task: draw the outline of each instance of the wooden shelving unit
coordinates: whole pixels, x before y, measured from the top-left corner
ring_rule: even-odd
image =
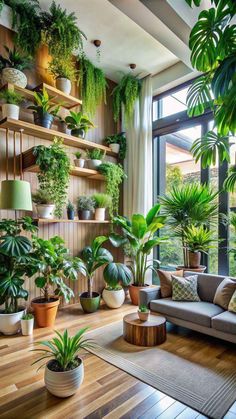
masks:
[[[38,219],[34,219],[34,222],[37,224],[42,224],[61,223],[71,223],[90,224],[107,224],[111,223],[109,220],[99,221],[92,219],[94,220],[82,220],[76,219],[72,220],[64,219],[44,219],[40,218]]]

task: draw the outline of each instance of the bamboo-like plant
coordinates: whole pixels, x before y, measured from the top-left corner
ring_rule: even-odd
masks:
[[[135,103],[139,97],[141,90],[141,80],[131,74],[125,74],[122,78],[118,84],[114,89],[112,93],[113,97],[113,113],[115,122],[117,122],[119,118],[121,113],[121,109],[122,105],[124,106],[125,118],[128,123],[132,118],[134,113],[134,109]]]
[[[214,239],[213,238],[213,232],[207,228],[203,225],[197,226],[191,225],[186,228],[186,229],[184,233],[186,248],[191,252],[199,252],[208,253],[209,250],[216,247],[216,246],[211,243],[218,242],[218,240]]]

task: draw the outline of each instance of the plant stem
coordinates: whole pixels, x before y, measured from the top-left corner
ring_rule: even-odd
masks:
[[[93,282],[92,276],[88,276],[88,297],[91,298],[92,298],[92,280]]]

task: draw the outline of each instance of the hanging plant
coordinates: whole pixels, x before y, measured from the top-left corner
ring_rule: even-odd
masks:
[[[53,144],[48,147],[41,145],[34,147],[33,153],[36,158],[36,163],[39,167],[40,171],[38,175],[38,179],[40,187],[40,189],[45,190],[52,199],[55,205],[55,209],[54,213],[56,217],[61,218],[63,214],[63,207],[65,206],[67,199],[67,191],[69,183],[70,175],[70,168],[71,170],[70,160],[64,149],[62,145],[63,139],[55,137]]]
[[[112,93],[113,97],[113,109],[114,119],[116,123],[120,117],[122,105],[124,106],[124,109],[126,122],[128,122],[132,119],[134,111],[134,106],[137,99],[139,98],[141,90],[141,80],[131,74],[126,74],[128,75],[124,75],[118,84],[114,89]]]
[[[48,46],[49,52],[53,57],[62,57],[66,59],[72,55],[73,51],[80,49],[81,51],[83,48],[83,38],[87,39],[86,38],[85,34],[78,28],[77,23],[77,19],[75,13],[73,12],[69,14],[67,13],[66,9],[63,10],[60,5],[57,5],[54,0],[53,1],[49,9],[49,11],[41,12],[41,18],[43,33],[43,37],[45,42]]]
[[[80,96],[82,100],[83,104],[83,112],[87,113],[90,117],[94,117],[98,106],[100,105],[103,100],[106,104],[106,90],[107,84],[106,80],[105,75],[102,69],[95,67],[91,61],[87,59],[83,54],[77,58],[79,63],[80,68],[79,73],[79,84]]]
[[[125,172],[120,164],[116,164],[109,162],[105,163],[100,164],[97,169],[100,173],[104,175],[106,180],[106,192],[111,198],[111,200],[109,208],[109,213],[112,220],[114,216],[118,214],[119,208],[120,185],[126,176]]]

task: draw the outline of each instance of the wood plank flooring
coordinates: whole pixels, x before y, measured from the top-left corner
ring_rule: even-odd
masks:
[[[33,342],[50,338],[55,334],[49,329],[34,329],[34,337],[15,336],[11,337],[0,336],[0,419],[68,419],[95,419],[99,418],[114,419],[118,418],[129,419],[151,419],[155,418],[166,419],[200,419],[205,417],[201,414],[122,371],[89,353],[84,354],[85,374],[84,383],[76,395],[66,399],[59,399],[49,394],[45,388],[43,378],[43,370],[36,372],[36,367],[31,365],[36,356],[30,350],[33,346]],[[115,310],[110,310],[103,306],[96,314],[84,315],[78,305],[63,308],[59,313],[56,323],[55,329],[60,330],[67,328],[71,334],[85,325],[95,328],[121,320],[125,314],[136,311],[135,307],[126,303],[122,308]],[[214,350],[212,346],[201,347],[196,336],[185,330],[180,338],[188,340],[194,336],[192,349],[197,357],[209,356],[212,362],[223,362],[232,363],[232,368],[235,361],[231,351],[224,343]],[[224,419],[236,419],[236,402],[226,415]],[[178,344],[178,334],[172,334],[169,345]],[[187,346],[182,345],[183,353]]]

